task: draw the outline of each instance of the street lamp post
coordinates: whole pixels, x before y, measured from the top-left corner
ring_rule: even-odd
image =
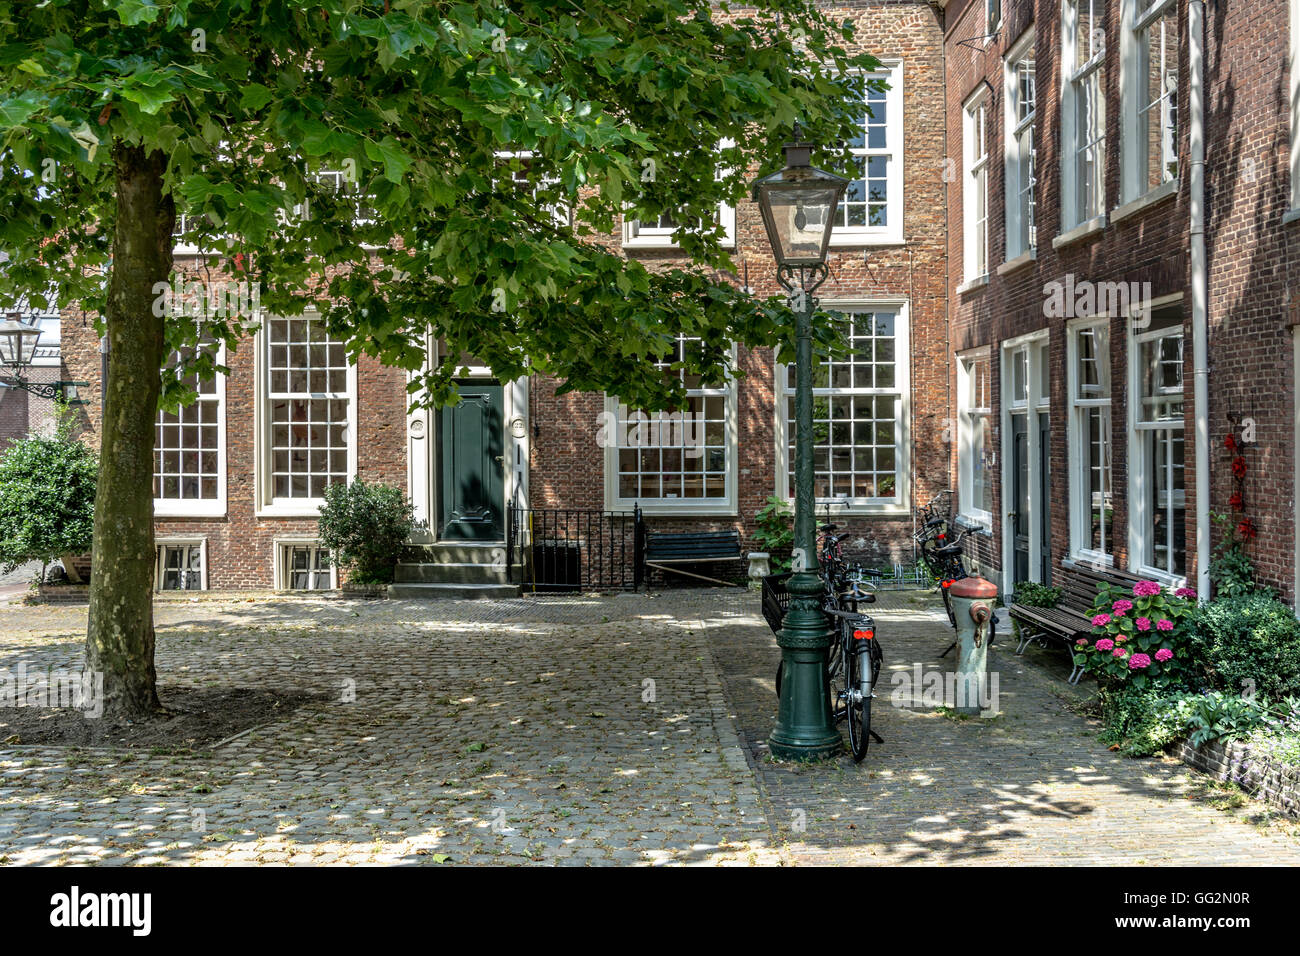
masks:
[[[801,142],[797,125],[793,141],[784,147],[786,167],[753,183],[753,198],[760,206],[766,231],[778,265],[777,280],[787,292],[796,322],[796,339],[794,572],[789,581],[790,602],[778,640],[784,661],[778,723],[768,740],[774,758],[809,761],[833,756],[842,748],[842,741],[834,726],[826,668],[831,632],[822,609],[822,585],[817,572],[812,421],[812,316],[818,302],[811,294],[827,279],[826,257],[835,211],[849,181],[810,166],[811,145]]]
[[[84,405],[86,401],[77,399],[77,388],[88,384],[82,382],[60,381],[52,383],[30,383],[23,376],[23,370],[32,364],[41,331],[34,326],[22,322],[19,313],[10,313],[0,325],[0,369],[8,370],[14,381],[2,384],[22,390],[39,397],[52,400],[59,404]]]

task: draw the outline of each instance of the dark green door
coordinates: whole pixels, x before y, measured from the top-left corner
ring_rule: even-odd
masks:
[[[503,390],[500,384],[459,383],[461,403],[441,409],[439,416],[439,536],[445,539],[468,540],[504,540],[503,437]]]

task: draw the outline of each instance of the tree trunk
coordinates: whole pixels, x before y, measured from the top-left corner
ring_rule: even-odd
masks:
[[[109,351],[103,398],[100,465],[96,492],[86,658],[89,669],[103,674],[105,716],[141,718],[160,709],[156,688],[152,607],[155,561],[153,506],[154,436],[164,348],[164,318],[154,315],[155,284],[168,281],[172,265],[173,199],[162,191],[166,160],[161,152],[146,153],[141,147],[115,145],[117,214],[105,317]]]

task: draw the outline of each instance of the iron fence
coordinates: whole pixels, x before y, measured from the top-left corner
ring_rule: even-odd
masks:
[[[509,582],[521,584],[526,591],[551,592],[590,590],[636,590],[643,581],[645,534],[643,516],[639,507],[626,511],[526,508],[513,505],[508,508],[507,533],[507,572]]]

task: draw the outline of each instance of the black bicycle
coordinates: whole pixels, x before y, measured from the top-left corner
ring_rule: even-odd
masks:
[[[874,603],[876,595],[862,588],[869,583],[859,569],[850,569],[844,561],[841,544],[844,535],[835,536],[836,525],[826,525],[820,530],[818,574],[823,584],[823,609],[833,630],[833,638],[829,645],[826,672],[828,695],[831,699],[834,720],[848,723],[850,748],[856,763],[865,758],[871,738],[883,743],[882,739],[871,727],[871,700],[882,669],[883,653],[878,642],[874,619],[858,610],[859,604]],[[788,607],[789,595],[786,586],[791,574],[771,575],[763,581],[763,607],[765,616],[774,632],[779,633]],[[778,697],[782,689],[783,662],[778,665],[775,682]]]

